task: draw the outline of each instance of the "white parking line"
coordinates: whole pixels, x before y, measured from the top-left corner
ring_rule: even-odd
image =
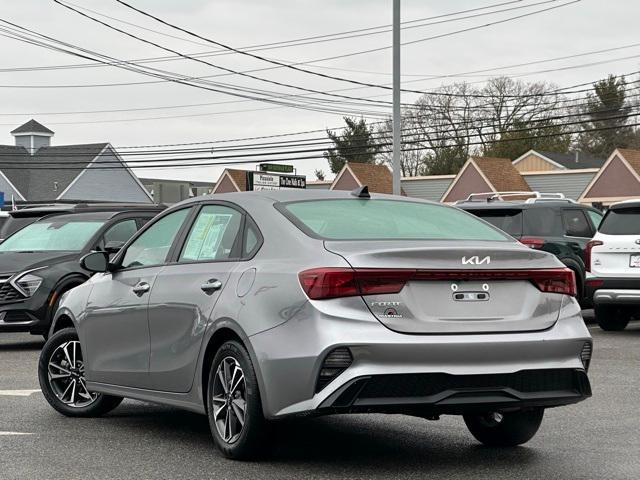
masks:
[[[39,389],[27,389],[25,390],[0,390],[0,396],[29,396],[33,394],[42,391]]]
[[[33,435],[33,433],[21,432],[4,432],[0,431],[0,436],[22,436]]]

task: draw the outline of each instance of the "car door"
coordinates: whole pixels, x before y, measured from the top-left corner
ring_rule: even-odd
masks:
[[[150,373],[153,389],[171,392],[186,392],[190,390],[193,381],[197,360],[206,326],[213,308],[221,293],[227,286],[231,273],[238,266],[244,217],[242,212],[229,204],[209,203],[201,206],[190,227],[184,234],[184,240],[175,251],[173,262],[164,267],[157,277],[151,293],[149,305],[149,327],[151,347]]]
[[[89,381],[142,388],[150,388],[149,371],[149,352],[150,346],[148,320],[148,300],[156,278],[168,258],[191,209],[183,208],[161,217],[146,227],[114,261],[118,265],[114,271],[96,275],[81,325],[82,338],[86,346],[87,377]]]

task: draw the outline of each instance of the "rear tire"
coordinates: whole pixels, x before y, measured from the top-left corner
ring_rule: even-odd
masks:
[[[207,398],[209,424],[215,445],[225,457],[239,460],[252,459],[263,453],[266,445],[265,439],[268,425],[263,415],[259,389],[256,376],[249,356],[245,348],[236,341],[228,341],[223,344],[216,353],[210,369]]]
[[[48,339],[43,348],[39,359],[38,370],[39,381],[44,397],[53,408],[64,415],[72,417],[93,417],[102,415],[116,408],[123,399],[119,397],[90,392],[86,388],[84,376],[84,366],[81,348],[76,331],[72,328],[66,328],[57,332]]]
[[[526,443],[535,436],[543,419],[544,409],[532,410],[500,414],[495,412],[478,415],[464,415],[464,420],[467,427],[473,436],[480,442],[487,446],[502,447],[512,447]]]
[[[631,318],[631,311],[622,307],[613,305],[600,305],[594,307],[595,317],[601,329],[605,331],[620,331],[625,329]]]

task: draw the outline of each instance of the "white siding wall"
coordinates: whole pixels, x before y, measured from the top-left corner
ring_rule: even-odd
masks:
[[[586,172],[588,173],[552,174],[524,174],[523,176],[532,190],[544,193],[562,193],[568,198],[577,200],[597,172]]]
[[[444,193],[452,182],[454,177],[449,178],[428,178],[428,177],[410,180],[403,179],[401,183],[402,188],[407,196],[434,201],[439,201]]]

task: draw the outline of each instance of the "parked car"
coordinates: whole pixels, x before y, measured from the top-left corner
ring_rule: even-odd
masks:
[[[489,194],[474,194],[465,201],[456,203],[456,207],[466,210],[499,228],[531,248],[551,253],[576,274],[579,301],[583,307],[589,307],[591,297],[584,290],[586,269],[585,264],[586,246],[593,236],[603,216],[599,210],[565,198],[563,194],[541,194],[537,192],[501,192]]]
[[[619,202],[610,206],[597,232],[587,248],[587,266],[589,271],[586,284],[587,292],[593,299],[596,320],[603,330],[624,330],[632,317],[640,317],[640,200]]]
[[[62,294],[87,280],[91,273],[79,265],[79,259],[85,254],[96,249],[114,253],[144,224],[165,208],[159,206],[125,205],[121,204],[103,205],[90,205],[82,204],[48,213],[38,210],[36,222],[32,216],[15,215],[16,219],[27,218],[31,223],[11,235],[0,244],[0,332],[29,332],[47,337],[52,319]]]
[[[148,224],[111,260],[101,251],[82,258],[83,268],[97,272],[89,281],[64,295],[38,366],[43,394],[53,408],[68,416],[94,416],[113,410],[124,397],[153,401],[207,414],[215,445],[229,458],[248,458],[265,446],[268,421],[295,415],[370,412],[401,413],[434,419],[443,414],[463,415],[470,432],[482,443],[497,446],[522,445],[536,434],[545,409],[578,402],[591,395],[587,373],[593,344],[576,301],[575,274],[549,253],[524,247],[500,230],[454,207],[386,195],[369,195],[366,187],[353,192],[292,190],[222,194],[191,199],[168,209]]]

